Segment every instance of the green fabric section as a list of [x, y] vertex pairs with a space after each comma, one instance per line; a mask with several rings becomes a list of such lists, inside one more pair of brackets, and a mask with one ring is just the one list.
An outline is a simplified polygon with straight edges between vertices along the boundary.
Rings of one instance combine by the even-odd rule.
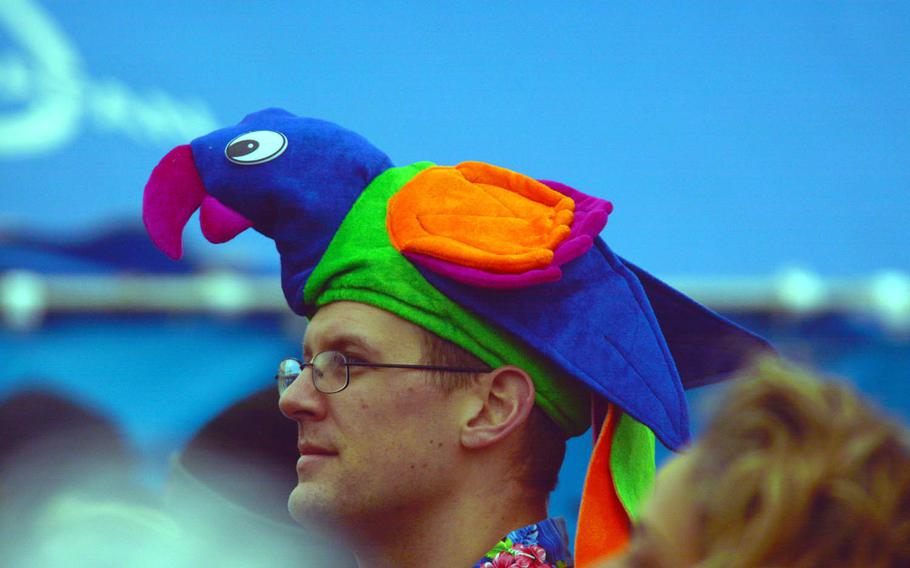
[[363, 192], [342, 223], [319, 263], [307, 282], [304, 291], [304, 303], [318, 307], [331, 302], [344, 300], [360, 302], [382, 308], [462, 347], [492, 367], [513, 364], [525, 369], [533, 378], [537, 392], [536, 403], [570, 436], [581, 435], [590, 425], [589, 395], [587, 389], [510, 334], [498, 329], [463, 309], [429, 284], [412, 264], [391, 245], [386, 228], [386, 208], [389, 198], [418, 173], [434, 164], [427, 162], [420, 162], [407, 166], [390, 169], [378, 176]]
[[623, 413], [614, 433], [610, 459], [610, 466], [616, 492], [625, 509], [633, 521], [637, 518], [640, 506], [651, 493], [655, 477], [655, 436], [649, 428], [627, 415]]

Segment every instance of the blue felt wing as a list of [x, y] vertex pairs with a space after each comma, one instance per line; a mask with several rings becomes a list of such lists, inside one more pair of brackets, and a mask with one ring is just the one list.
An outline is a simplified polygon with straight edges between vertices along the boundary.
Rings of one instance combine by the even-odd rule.
[[494, 291], [467, 286], [426, 271], [423, 276], [448, 296], [472, 311], [526, 341], [531, 348], [537, 350], [569, 374], [582, 381], [596, 393], [617, 404], [633, 417], [651, 428], [659, 439], [670, 448], [678, 449], [688, 441], [689, 423], [686, 402], [677, 368], [644, 289], [635, 274], [598, 237], [591, 251], [565, 266], [562, 281], [517, 290]]

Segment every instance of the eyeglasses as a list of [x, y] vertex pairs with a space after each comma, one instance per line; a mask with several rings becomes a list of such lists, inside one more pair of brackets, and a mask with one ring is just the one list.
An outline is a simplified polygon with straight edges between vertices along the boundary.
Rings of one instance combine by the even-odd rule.
[[386, 364], [351, 361], [342, 353], [337, 351], [324, 351], [313, 356], [308, 363], [294, 358], [286, 358], [280, 362], [276, 376], [279, 395], [283, 394], [301, 374], [305, 368], [310, 367], [313, 384], [318, 391], [327, 394], [337, 393], [345, 389], [350, 384], [350, 367], [417, 369], [447, 372], [476, 373], [486, 373], [492, 370], [488, 368], [476, 368], [407, 364]]

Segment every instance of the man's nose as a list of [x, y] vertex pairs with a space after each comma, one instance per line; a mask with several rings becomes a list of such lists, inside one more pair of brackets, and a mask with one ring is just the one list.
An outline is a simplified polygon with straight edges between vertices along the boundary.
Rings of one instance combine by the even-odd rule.
[[297, 377], [279, 397], [279, 410], [287, 417], [293, 420], [311, 419], [316, 420], [324, 418], [326, 410], [326, 395], [315, 388], [312, 378], [312, 369], [305, 366]]

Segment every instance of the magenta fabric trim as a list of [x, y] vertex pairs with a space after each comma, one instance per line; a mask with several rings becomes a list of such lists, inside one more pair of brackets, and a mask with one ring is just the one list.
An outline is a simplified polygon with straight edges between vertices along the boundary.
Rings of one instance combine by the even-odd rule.
[[229, 241], [239, 234], [253, 225], [250, 220], [223, 204], [211, 195], [206, 195], [202, 203], [200, 211], [200, 221], [202, 232], [206, 239], [213, 243], [223, 243]]

